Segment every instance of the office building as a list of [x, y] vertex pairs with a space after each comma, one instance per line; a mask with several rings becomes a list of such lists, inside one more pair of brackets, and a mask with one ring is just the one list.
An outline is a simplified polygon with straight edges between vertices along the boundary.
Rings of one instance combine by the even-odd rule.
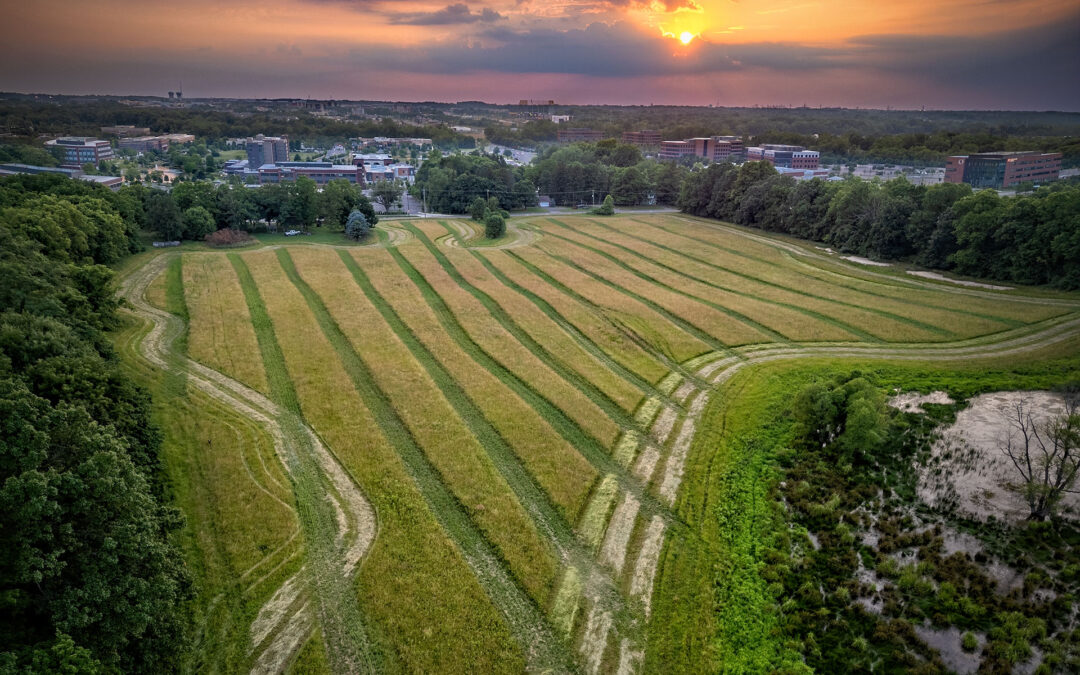
[[767, 144], [760, 146], [746, 148], [746, 161], [767, 161], [775, 167], [790, 168], [809, 170], [819, 169], [820, 157], [819, 152], [807, 150], [801, 146], [774, 144]]
[[168, 151], [169, 145], [168, 139], [160, 136], [142, 136], [138, 137], [128, 137], [119, 139], [117, 147], [121, 150], [130, 150], [139, 153], [147, 152], [151, 151], [164, 152]]
[[10, 164], [0, 164], [0, 176], [20, 174], [42, 174], [46, 173], [66, 175], [70, 178], [102, 185], [114, 191], [118, 190], [123, 182], [122, 177], [110, 176], [87, 175], [80, 169], [49, 167], [12, 163]]
[[65, 168], [80, 168], [87, 163], [97, 164], [104, 160], [112, 159], [114, 156], [112, 148], [108, 141], [85, 137], [63, 137], [48, 141], [44, 144], [48, 149], [56, 154]]
[[714, 149], [713, 156], [713, 161], [742, 161], [745, 157], [745, 149], [743, 139], [738, 136], [729, 136], [722, 135], [711, 137]]
[[681, 157], [694, 154], [694, 145], [687, 141], [661, 141], [658, 158], [663, 159], [677, 159]]
[[659, 131], [649, 130], [643, 130], [639, 131], [631, 131], [623, 132], [621, 139], [624, 144], [631, 144], [646, 148], [655, 148], [660, 146], [662, 139]]
[[266, 163], [258, 167], [258, 180], [260, 184], [292, 182], [301, 176], [305, 176], [315, 181], [317, 185], [324, 185], [332, 180], [343, 179], [355, 184], [365, 185], [365, 172], [362, 165], [346, 164], [334, 164], [330, 162], [297, 162], [283, 161], [275, 163]]
[[1041, 183], [1058, 179], [1061, 168], [1062, 153], [1042, 153], [1034, 151], [1018, 151], [1014, 152], [995, 152], [981, 153], [964, 156], [952, 156], [947, 158], [944, 181], [950, 183], [967, 183], [976, 188], [1004, 189], [1023, 182]]
[[268, 137], [260, 134], [252, 138], [247, 138], [244, 142], [248, 161], [250, 167], [260, 167], [266, 164], [273, 164], [288, 161], [289, 146], [287, 137]]
[[557, 130], [557, 140], [561, 143], [584, 142], [595, 142], [605, 139], [605, 134], [601, 131], [585, 128], [567, 128]]

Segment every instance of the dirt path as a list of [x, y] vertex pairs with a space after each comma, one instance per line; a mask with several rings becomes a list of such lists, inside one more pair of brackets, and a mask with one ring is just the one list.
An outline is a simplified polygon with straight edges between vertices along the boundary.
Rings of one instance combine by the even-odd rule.
[[[375, 537], [376, 523], [374, 511], [357, 486], [315, 433], [262, 394], [233, 379], [172, 351], [173, 342], [184, 328], [180, 319], [151, 305], [145, 298], [146, 288], [164, 269], [171, 255], [160, 255], [153, 258], [122, 281], [118, 294], [128, 302], [133, 313], [152, 325], [138, 346], [140, 354], [154, 366], [166, 371], [186, 375], [189, 384], [266, 429], [273, 441], [275, 451], [291, 476], [297, 454], [309, 447], [328, 487], [324, 495], [335, 502], [334, 509], [346, 515], [338, 525], [349, 529], [339, 533], [336, 559], [330, 562], [342, 580], [349, 581]], [[316, 614], [320, 617], [325, 634], [346, 636], [356, 632], [354, 627], [335, 628], [331, 624], [339, 618], [324, 609], [329, 600], [320, 591], [325, 585], [306, 567], [287, 580], [261, 609], [251, 627], [252, 647], [255, 660], [253, 672], [281, 672], [312, 631]], [[336, 671], [357, 672], [368, 669], [363, 654], [348, 649], [327, 653]], [[283, 418], [299, 424], [304, 443], [298, 443], [293, 433], [283, 427]], [[319, 607], [303, 600], [314, 591]]]

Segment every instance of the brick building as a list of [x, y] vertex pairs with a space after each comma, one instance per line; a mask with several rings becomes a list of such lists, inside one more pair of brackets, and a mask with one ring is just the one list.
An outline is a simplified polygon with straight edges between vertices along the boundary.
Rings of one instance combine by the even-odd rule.
[[334, 179], [344, 179], [361, 186], [365, 184], [365, 173], [363, 165], [346, 164], [340, 165], [329, 162], [295, 162], [283, 161], [275, 163], [267, 163], [258, 167], [258, 179], [260, 184], [292, 182], [301, 176], [305, 176], [315, 181], [317, 185], [324, 185]]
[[63, 167], [68, 168], [80, 168], [87, 163], [97, 164], [102, 161], [112, 159], [114, 155], [111, 145], [108, 141], [85, 137], [63, 137], [45, 142], [47, 148], [58, 155]]
[[655, 148], [661, 144], [662, 139], [659, 131], [647, 130], [631, 131], [623, 132], [621, 139], [624, 144], [632, 144], [640, 147]]
[[980, 153], [966, 156], [952, 156], [947, 158], [944, 181], [950, 183], [967, 183], [976, 188], [1004, 189], [1023, 182], [1039, 183], [1058, 179], [1060, 173], [1062, 153], [1042, 153], [1034, 151]]

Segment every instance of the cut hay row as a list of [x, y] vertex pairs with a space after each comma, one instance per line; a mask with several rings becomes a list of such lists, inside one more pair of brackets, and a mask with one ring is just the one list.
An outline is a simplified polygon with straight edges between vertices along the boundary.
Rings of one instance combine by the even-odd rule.
[[[711, 248], [707, 254], [702, 252], [701, 242], [684, 239], [680, 234], [652, 226], [631, 225], [619, 233], [619, 241], [649, 258], [672, 266], [703, 281], [792, 306], [803, 306], [820, 316], [842, 318], [846, 324], [878, 332], [877, 337], [899, 340], [940, 339], [953, 335], [950, 331], [923, 318], [940, 319], [946, 317], [954, 321], [964, 321], [964, 312], [951, 309], [941, 309], [942, 316], [925, 317], [928, 306], [880, 297], [829, 284], [802, 273], [796, 265], [767, 263], [755, 258], [748, 258], [726, 248]], [[1010, 324], [1009, 320], [970, 314], [975, 318], [973, 328], [996, 330]]]
[[656, 419], [650, 429], [650, 434], [655, 441], [661, 446], [665, 445], [678, 416], [678, 411], [672, 406], [669, 405], [664, 407], [660, 414]]
[[678, 489], [682, 479], [686, 460], [694, 434], [697, 421], [703, 411], [708, 400], [708, 393], [700, 392], [696, 397], [691, 405], [678, 435], [673, 443], [665, 465], [664, 476], [659, 489], [661, 495], [670, 505], [674, 505]]
[[652, 384], [669, 371], [665, 364], [636, 341], [628, 337], [625, 332], [605, 318], [604, 314], [588, 301], [565, 288], [520, 258], [507, 253], [495, 252], [483, 254], [483, 259], [515, 286], [540, 299], [557, 315], [576, 328], [623, 369], [634, 374], [643, 382]]
[[[490, 267], [478, 252], [448, 252], [442, 259], [453, 265], [457, 272], [472, 288], [496, 302], [499, 309], [492, 314], [517, 337], [521, 331], [527, 335], [523, 342], [531, 349], [534, 343], [551, 354], [545, 361], [550, 367], [566, 370], [579, 386], [588, 385], [587, 395], [623, 424], [630, 419], [627, 411], [633, 411], [643, 394], [642, 385], [648, 387], [646, 383], [622, 377], [616, 364], [577, 330], [566, 331], [567, 322], [552, 311], [546, 312], [506, 280], [504, 275]], [[618, 406], [619, 414], [607, 409], [604, 399]], [[504, 311], [505, 319], [499, 316]]]
[[[349, 272], [335, 252], [295, 248], [291, 256], [299, 275], [319, 297], [356, 354], [364, 361], [375, 380], [442, 478], [485, 535], [496, 547], [518, 579], [538, 604], [544, 605], [556, 571], [552, 547], [543, 541], [520, 503], [481, 445], [479, 436], [462, 421], [457, 412], [409, 349], [401, 342], [358, 286], [339, 283]], [[460, 394], [449, 375], [442, 371], [441, 383], [455, 394]], [[471, 408], [463, 412], [476, 417], [480, 412]]]
[[[873, 308], [831, 298], [821, 298], [800, 290], [762, 281], [747, 274], [726, 269], [698, 257], [626, 232], [618, 232], [602, 224], [604, 237], [601, 241], [607, 246], [625, 253], [638, 262], [632, 266], [669, 283], [677, 283], [697, 297], [709, 297], [717, 292], [726, 292], [744, 299], [737, 308], [763, 324], [769, 321], [764, 317], [774, 314], [772, 329], [788, 328], [787, 337], [805, 341], [820, 341], [836, 339], [821, 328], [820, 323], [832, 326], [844, 340], [853, 336], [865, 341], [882, 341], [881, 335], [874, 333], [872, 329], [882, 330], [878, 324], [886, 323], [885, 335], [904, 329], [922, 328], [927, 335], [952, 335], [947, 330]], [[771, 305], [774, 309], [770, 312], [766, 309], [764, 315], [754, 313], [755, 303], [758, 308]], [[801, 314], [814, 321], [796, 320], [792, 313]], [[581, 235], [598, 239], [584, 230]], [[925, 336], [921, 333], [911, 339], [918, 339]], [[652, 271], [658, 268], [667, 275]]]
[[566, 264], [577, 267], [587, 276], [616, 291], [641, 302], [659, 313], [688, 334], [716, 349], [745, 344], [770, 341], [786, 341], [783, 336], [732, 310], [713, 304], [706, 304], [677, 291], [641, 273], [636, 273], [616, 258], [608, 257], [575, 243], [571, 239], [552, 236], [545, 239], [542, 250]]
[[761, 294], [739, 290], [736, 285], [716, 283], [705, 278], [688, 273], [683, 265], [672, 265], [635, 250], [642, 244], [632, 241], [633, 246], [627, 246], [616, 242], [615, 237], [602, 240], [583, 232], [569, 231], [563, 239], [600, 256], [634, 276], [721, 312], [733, 319], [753, 328], [773, 342], [792, 340], [831, 341], [849, 341], [855, 338], [867, 341], [878, 341], [877, 337], [857, 327], [821, 312], [808, 309], [805, 303], [787, 303], [765, 297]]
[[611, 567], [617, 577], [621, 574], [626, 557], [628, 545], [640, 507], [640, 503], [631, 493], [624, 493], [623, 498], [612, 515], [600, 550], [599, 561], [603, 564]]
[[641, 426], [646, 428], [650, 425], [656, 414], [660, 409], [663, 401], [658, 397], [650, 397], [644, 401], [635, 413], [635, 421]]
[[627, 430], [619, 440], [612, 455], [615, 461], [625, 468], [630, 467], [636, 455], [641, 442], [641, 434], [635, 430]]
[[600, 546], [619, 487], [618, 481], [614, 475], [608, 474], [601, 480], [587, 504], [577, 525], [578, 533], [591, 551], [595, 552]]
[[394, 249], [437, 292], [455, 320], [476, 344], [515, 376], [556, 406], [578, 426], [605, 447], [612, 443], [619, 432], [619, 427], [604, 410], [577, 387], [524, 345], [521, 340], [500, 323], [483, 303], [455, 280], [453, 272], [443, 265], [430, 251], [422, 247], [408, 246]]
[[630, 295], [614, 285], [589, 273], [573, 263], [568, 263], [546, 253], [537, 246], [511, 253], [528, 265], [531, 271], [544, 274], [543, 278], [560, 289], [586, 301], [596, 308], [598, 312], [631, 334], [670, 370], [677, 369], [677, 364], [711, 349], [710, 343], [682, 329], [664, 312], [657, 310], [655, 304]]
[[[621, 387], [629, 390], [615, 397], [625, 409], [633, 409], [643, 394], [647, 395], [653, 393], [652, 380], [644, 378], [638, 373], [626, 367], [602, 346], [593, 339], [589, 332], [584, 331], [562, 314], [539, 293], [530, 288], [518, 283], [491, 261], [487, 255], [481, 255], [478, 251], [470, 250], [470, 254], [482, 265], [485, 270], [501, 284], [527, 300], [559, 327], [582, 349], [587, 352], [615, 376], [623, 381]], [[537, 285], [542, 283], [534, 277], [527, 275], [529, 285]], [[626, 339], [616, 333], [615, 337], [621, 343]], [[610, 337], [602, 335], [605, 341], [610, 341]], [[556, 289], [549, 289], [550, 292], [557, 293]], [[637, 346], [629, 343], [633, 348]]]
[[370, 368], [356, 352], [319, 297], [298, 274], [286, 250], [282, 249], [276, 253], [288, 280], [299, 294], [340, 361], [353, 385], [384, 435], [398, 455], [443, 531], [452, 539], [491, 601], [500, 611], [531, 667], [548, 668], [565, 665], [566, 657], [557, 638], [534, 603], [523, 590], [491, 544], [444, 482], [386, 392], [380, 388]]
[[264, 370], [258, 358], [258, 346], [244, 297], [234, 270], [224, 256], [213, 254], [206, 255], [184, 254], [183, 278], [190, 321], [188, 352], [191, 357], [218, 371], [225, 373], [263, 393], [270, 393]]
[[568, 522], [575, 522], [591, 487], [598, 474], [587, 459], [574, 448], [588, 443], [587, 436], [557, 409], [477, 346], [457, 323], [435, 290], [393, 248], [388, 255], [355, 258], [378, 294], [392, 300], [393, 309], [407, 326], [475, 401], [561, 511]]
[[[782, 269], [787, 275], [794, 266], [800, 273], [829, 279], [834, 293], [849, 286], [862, 292], [948, 312], [958, 311], [972, 316], [990, 319], [1029, 321], [1038, 320], [1061, 313], [1060, 308], [1029, 303], [998, 292], [993, 299], [988, 299], [985, 294], [926, 285], [906, 279], [877, 273], [819, 255], [815, 255], [804, 249], [768, 239], [733, 227], [694, 220], [677, 219], [674, 223], [658, 222], [655, 227], [734, 257], [738, 260], [763, 263]], [[957, 297], [965, 297], [964, 308], [957, 310], [953, 300]], [[740, 248], [728, 248], [733, 238]], [[798, 254], [796, 259], [786, 247], [792, 247]]]
[[[378, 651], [411, 671], [480, 664], [497, 672], [519, 672], [525, 665], [524, 654], [460, 552], [441, 529], [414, 482], [362, 400], [299, 292], [287, 279], [273, 253], [258, 252], [244, 255], [250, 270], [251, 289], [258, 289], [266, 300], [263, 311], [251, 311], [257, 332], [269, 330], [267, 339], [280, 343], [281, 363], [269, 362], [267, 375], [273, 389], [275, 380], [286, 379], [294, 383], [298, 402], [303, 400], [303, 413], [362, 486], [380, 515], [380, 531], [358, 575], [359, 593], [350, 582], [341, 583], [341, 591], [351, 597], [354, 612], [361, 607], [380, 628], [378, 635], [386, 646]], [[416, 604], [416, 597], [439, 597], [439, 604]], [[325, 635], [329, 652], [333, 647], [333, 636]], [[266, 317], [265, 328], [259, 321], [260, 314]]]
[[471, 253], [460, 251], [447, 254], [440, 250], [418, 226], [414, 227], [418, 238], [460, 288], [474, 297], [502, 327], [553, 371], [584, 394], [616, 423], [624, 426], [630, 422], [627, 408], [617, 399], [637, 401], [641, 395], [576, 343], [556, 324], [529, 303], [522, 302], [515, 292], [492, 277]]
[[642, 544], [635, 562], [630, 584], [630, 592], [631, 596], [642, 602], [646, 616], [651, 612], [651, 599], [656, 572], [663, 545], [664, 534], [666, 527], [661, 516], [655, 516], [649, 521]]
[[580, 598], [583, 587], [580, 574], [574, 566], [567, 566], [555, 593], [550, 613], [552, 624], [566, 640], [572, 636], [580, 604]]
[[608, 638], [612, 625], [612, 616], [598, 604], [593, 604], [588, 614], [582, 639], [580, 650], [585, 662], [585, 672], [591, 675], [599, 672], [608, 646]]

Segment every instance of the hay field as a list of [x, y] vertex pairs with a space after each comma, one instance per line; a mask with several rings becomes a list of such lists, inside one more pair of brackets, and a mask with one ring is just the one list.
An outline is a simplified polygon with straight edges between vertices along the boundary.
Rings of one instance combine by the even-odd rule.
[[[184, 480], [191, 550], [213, 549], [233, 570], [290, 561], [267, 578], [278, 586], [235, 600], [221, 581], [214, 586], [238, 608], [229, 621], [252, 621], [278, 606], [281, 627], [252, 639], [247, 628], [197, 662], [213, 670], [251, 669], [270, 661], [281, 669], [338, 670], [336, 649], [347, 645], [358, 670], [446, 672], [573, 671], [623, 673], [659, 671], [675, 651], [691, 670], [710, 662], [715, 619], [705, 610], [674, 621], [680, 598], [706, 596], [722, 554], [724, 536], [708, 500], [716, 466], [697, 434], [737, 400], [728, 378], [798, 358], [956, 363], [1059, 355], [1080, 326], [1080, 299], [1066, 294], [978, 291], [910, 277], [901, 270], [862, 267], [793, 243], [672, 213], [608, 217], [521, 218], [498, 246], [477, 246], [477, 228], [466, 220], [396, 222], [375, 247], [310, 245], [164, 254], [163, 273], [132, 289], [184, 323], [171, 348], [221, 376], [224, 386], [259, 391], [290, 420], [274, 452], [257, 419], [245, 420], [237, 409], [208, 416], [197, 433], [233, 455], [217, 457], [182, 441], [179, 422], [168, 425], [173, 475]], [[363, 527], [362, 512], [341, 508], [344, 484], [320, 474], [329, 464], [311, 461], [322, 444], [345, 482], [368, 502], [376, 523], [372, 540], [356, 564], [337, 562]], [[190, 418], [215, 403], [202, 395], [177, 413]], [[134, 358], [151, 340], [132, 335], [125, 357]], [[231, 479], [249, 481], [241, 496], [223, 490]], [[284, 587], [293, 601], [274, 603]]]

